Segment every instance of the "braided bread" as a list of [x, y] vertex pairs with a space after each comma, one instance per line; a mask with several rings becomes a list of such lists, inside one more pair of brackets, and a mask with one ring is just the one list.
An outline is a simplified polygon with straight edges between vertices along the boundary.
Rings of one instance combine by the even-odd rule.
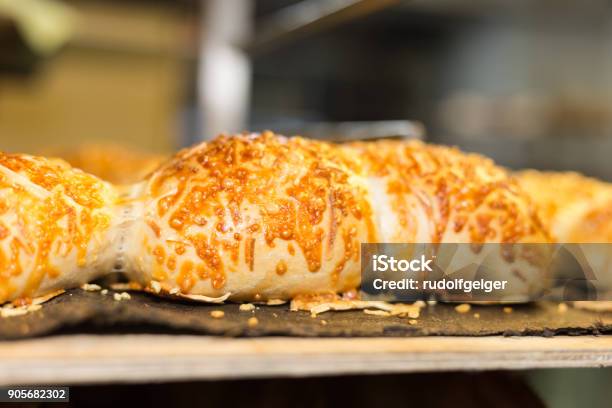
[[[342, 292], [357, 288], [360, 283], [360, 242], [424, 242], [513, 243], [550, 242], [527, 196], [505, 171], [479, 155], [466, 155], [456, 149], [413, 142], [384, 141], [338, 145], [299, 138], [287, 138], [268, 132], [221, 137], [182, 151], [142, 181], [120, 189], [56, 160], [20, 155], [0, 154], [0, 222], [0, 302], [27, 296], [38, 296], [53, 289], [73, 287], [113, 271], [122, 271], [145, 287], [159, 286], [165, 291], [216, 297], [230, 293], [233, 300], [286, 299], [302, 294]], [[543, 286], [543, 270], [533, 267], [522, 274], [515, 290], [529, 293]]]

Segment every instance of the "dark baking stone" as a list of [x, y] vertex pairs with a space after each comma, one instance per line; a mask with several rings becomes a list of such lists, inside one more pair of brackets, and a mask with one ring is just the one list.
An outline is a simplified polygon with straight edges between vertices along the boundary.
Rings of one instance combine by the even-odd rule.
[[[115, 301], [110, 290], [107, 295], [75, 289], [57, 297], [44, 304], [40, 310], [21, 316], [0, 318], [0, 339], [17, 339], [59, 333], [193, 333], [229, 336], [265, 336], [274, 335], [297, 336], [353, 336], [362, 337], [385, 336], [394, 337], [443, 335], [453, 336], [524, 335], [551, 336], [561, 334], [575, 335], [608, 333], [612, 332], [612, 313], [597, 313], [570, 308], [564, 313], [559, 313], [557, 305], [552, 303], [537, 303], [512, 306], [513, 313], [504, 313], [501, 306], [472, 306], [470, 313], [460, 314], [454, 310], [454, 305], [439, 304], [425, 308], [416, 324], [411, 325], [408, 318], [375, 316], [366, 314], [361, 311], [326, 312], [313, 319], [308, 312], [291, 312], [287, 304], [279, 306], [258, 306], [253, 312], [241, 312], [238, 304], [212, 305], [182, 301], [169, 300], [142, 293], [131, 292], [131, 300]], [[224, 318], [216, 319], [209, 314], [214, 310], [224, 310]], [[246, 320], [253, 316], [257, 317], [259, 324], [250, 328]], [[479, 313], [480, 319], [475, 318], [473, 313]]]

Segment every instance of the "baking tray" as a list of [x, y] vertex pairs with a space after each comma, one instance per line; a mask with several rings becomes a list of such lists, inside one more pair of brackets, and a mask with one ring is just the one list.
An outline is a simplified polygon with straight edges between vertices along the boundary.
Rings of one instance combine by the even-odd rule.
[[[230, 303], [215, 305], [164, 299], [146, 293], [130, 292], [130, 299], [117, 301], [112, 290], [105, 295], [98, 291], [91, 292], [80, 289], [73, 289], [48, 301], [39, 310], [20, 316], [0, 318], [0, 340], [12, 340], [53, 334], [96, 333], [167, 333], [200, 334], [237, 337], [272, 336], [333, 337], [381, 337], [454, 336], [538, 336], [603, 334], [612, 332], [612, 313], [599, 313], [567, 307], [560, 308], [557, 303], [543, 302], [512, 306], [486, 305], [472, 306], [468, 313], [460, 313], [455, 310], [456, 305], [439, 303], [422, 309], [420, 318], [373, 316], [359, 310], [323, 313], [313, 318], [308, 312], [291, 311], [288, 304], [275, 306], [259, 305], [252, 311], [241, 311], [238, 304]], [[224, 311], [222, 318], [214, 318], [212, 311]], [[248, 324], [251, 317], [256, 317], [258, 324]]]

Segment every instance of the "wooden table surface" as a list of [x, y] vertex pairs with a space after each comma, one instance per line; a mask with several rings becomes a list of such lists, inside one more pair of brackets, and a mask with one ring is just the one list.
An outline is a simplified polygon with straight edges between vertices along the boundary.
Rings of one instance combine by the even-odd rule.
[[134, 335], [66, 335], [16, 341], [0, 342], [0, 385], [105, 383], [272, 377], [283, 376], [296, 377], [322, 375], [389, 373], [429, 371], [512, 369], [612, 366], [612, 336], [557, 336], [552, 338], [534, 337], [432, 337], [398, 338], [302, 338], [286, 337], [228, 338], [207, 336], [138, 334]]

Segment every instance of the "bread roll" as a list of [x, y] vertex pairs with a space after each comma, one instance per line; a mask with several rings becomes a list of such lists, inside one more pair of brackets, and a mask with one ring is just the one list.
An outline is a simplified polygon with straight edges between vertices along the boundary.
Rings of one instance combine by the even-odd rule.
[[152, 175], [144, 189], [143, 219], [134, 238], [133, 251], [143, 254], [135, 263], [136, 275], [146, 285], [151, 279], [161, 282], [165, 288], [177, 288], [182, 292], [218, 297], [230, 291], [233, 299], [244, 300], [274, 298], [290, 298], [298, 294], [348, 290], [359, 286], [359, 243], [377, 241], [378, 231], [374, 223], [368, 191], [361, 178], [339, 160], [332, 145], [298, 138], [288, 139], [267, 133], [251, 135], [224, 136], [183, 151]]
[[[567, 247], [574, 251], [577, 258], [587, 262], [590, 270], [595, 275], [588, 278], [596, 280], [589, 282], [596, 287], [598, 300], [609, 300], [612, 295], [612, 253], [606, 245], [588, 245], [595, 243], [612, 244], [612, 184], [586, 177], [574, 172], [544, 172], [528, 170], [517, 174], [518, 179], [523, 187], [532, 197], [539, 207], [542, 218], [552, 233], [555, 240], [560, 243], [575, 244]], [[599, 309], [612, 308], [612, 302], [583, 302], [581, 307]]]
[[[133, 242], [143, 248], [135, 277], [159, 281], [167, 288], [178, 288], [181, 292], [217, 296], [228, 292], [236, 300], [286, 298], [300, 294], [340, 292], [356, 288], [360, 282], [360, 242], [410, 242], [519, 243], [550, 242], [527, 197], [505, 171], [481, 156], [464, 154], [455, 149], [412, 142], [387, 141], [349, 144], [340, 146], [298, 138], [285, 138], [267, 132], [263, 134], [224, 136], [182, 152], [152, 176], [145, 187], [144, 218]], [[516, 267], [516, 276], [508, 276], [515, 291], [527, 298], [545, 286], [545, 270], [526, 261]]]
[[612, 184], [586, 177], [574, 172], [543, 172], [532, 170], [517, 173], [517, 177], [522, 187], [532, 198], [538, 206], [542, 220], [547, 224], [555, 240], [564, 243], [612, 243]]
[[0, 303], [18, 298], [38, 296], [60, 289], [77, 286], [112, 270], [116, 254], [114, 247], [117, 241], [115, 224], [118, 219], [113, 206], [119, 198], [113, 187], [93, 176], [72, 168], [66, 162], [31, 156], [0, 153]]

